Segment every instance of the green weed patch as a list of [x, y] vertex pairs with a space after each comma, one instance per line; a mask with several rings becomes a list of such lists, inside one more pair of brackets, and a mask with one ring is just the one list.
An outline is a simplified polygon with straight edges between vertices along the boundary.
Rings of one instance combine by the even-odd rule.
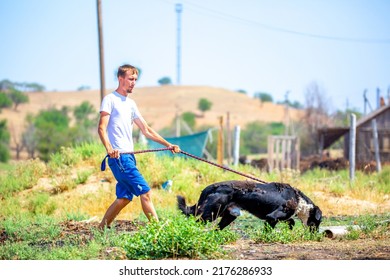
[[136, 233], [124, 237], [124, 248], [129, 259], [174, 259], [178, 258], [201, 259], [212, 259], [220, 257], [224, 252], [221, 248], [222, 245], [235, 241], [238, 237], [238, 235], [228, 230], [221, 231], [216, 229], [215, 225], [210, 223], [204, 224], [197, 222], [194, 217], [187, 218], [181, 214], [177, 216], [170, 216], [159, 222], [155, 222], [149, 223], [145, 226], [140, 228]]

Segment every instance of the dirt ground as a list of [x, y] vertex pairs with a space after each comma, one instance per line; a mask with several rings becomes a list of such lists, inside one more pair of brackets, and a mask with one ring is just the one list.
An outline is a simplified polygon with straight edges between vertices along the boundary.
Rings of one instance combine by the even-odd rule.
[[233, 251], [232, 255], [233, 259], [250, 260], [381, 260], [390, 260], [390, 239], [386, 240], [375, 240], [371, 239], [365, 240], [351, 240], [331, 239], [327, 238], [320, 242], [310, 242], [294, 244], [257, 244], [250, 240], [241, 240], [234, 245]]
[[[375, 239], [371, 238], [367, 239], [349, 240], [339, 238], [337, 239], [326, 238], [320, 242], [304, 242], [288, 244], [274, 244], [256, 243], [252, 240], [243, 238], [232, 244], [227, 245], [223, 248], [230, 254], [226, 255], [226, 259], [247, 260], [390, 260], [390, 237], [386, 239]], [[79, 222], [69, 221], [62, 224], [63, 230], [63, 235], [77, 235], [82, 238], [88, 239], [93, 238], [92, 228], [97, 227], [97, 222]], [[118, 232], [131, 232], [136, 230], [140, 224], [128, 221], [119, 220], [115, 222], [115, 230]], [[102, 259], [126, 259], [125, 252], [120, 248], [107, 248], [102, 254]]]

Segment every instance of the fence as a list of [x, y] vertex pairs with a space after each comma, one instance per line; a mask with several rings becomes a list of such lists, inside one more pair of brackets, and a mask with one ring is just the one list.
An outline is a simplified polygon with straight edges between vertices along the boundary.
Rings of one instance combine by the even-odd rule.
[[275, 169], [281, 170], [286, 169], [299, 169], [299, 161], [300, 155], [299, 142], [299, 138], [295, 136], [268, 136], [268, 163], [270, 172]]

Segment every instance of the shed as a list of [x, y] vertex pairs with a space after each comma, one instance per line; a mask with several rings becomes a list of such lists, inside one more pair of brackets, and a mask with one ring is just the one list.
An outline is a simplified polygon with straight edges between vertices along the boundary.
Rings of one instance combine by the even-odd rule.
[[[356, 126], [356, 161], [360, 163], [369, 162], [375, 160], [375, 154], [373, 137], [372, 120], [376, 118], [378, 137], [380, 158], [382, 162], [390, 162], [390, 103], [389, 105], [380, 107], [380, 108], [364, 116], [357, 121]], [[345, 159], [348, 159], [349, 155], [349, 127], [330, 127], [326, 128], [322, 128], [318, 130], [318, 134], [321, 151], [328, 148], [339, 139], [344, 136], [344, 145], [343, 154]]]

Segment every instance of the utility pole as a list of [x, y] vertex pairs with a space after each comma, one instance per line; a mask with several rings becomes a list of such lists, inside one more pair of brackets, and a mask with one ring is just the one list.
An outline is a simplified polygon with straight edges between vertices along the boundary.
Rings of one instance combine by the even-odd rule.
[[379, 87], [378, 86], [376, 93], [377, 91], [377, 108], [375, 109], [379, 109], [380, 107], [380, 93], [381, 91]]
[[388, 105], [390, 105], [390, 87], [389, 85], [387, 94], [388, 100]]
[[100, 93], [101, 101], [103, 100], [105, 93], [105, 85], [104, 66], [104, 57], [103, 40], [102, 25], [101, 6], [101, 0], [97, 0], [97, 11], [98, 27], [98, 31], [99, 51], [100, 73]]
[[177, 85], [180, 85], [181, 83], [181, 14], [183, 7], [182, 9], [182, 4], [178, 3], [175, 6], [176, 11], [177, 15]]
[[366, 111], [367, 111], [366, 109], [367, 105], [368, 105], [372, 113], [373, 110], [369, 101], [366, 95], [367, 91], [367, 89], [365, 89], [363, 94], [364, 100], [364, 115], [368, 114], [367, 113]]
[[349, 139], [349, 162], [350, 168], [349, 172], [350, 182], [354, 181], [355, 177], [355, 173], [356, 153], [356, 115], [354, 114], [350, 114], [350, 120]]

